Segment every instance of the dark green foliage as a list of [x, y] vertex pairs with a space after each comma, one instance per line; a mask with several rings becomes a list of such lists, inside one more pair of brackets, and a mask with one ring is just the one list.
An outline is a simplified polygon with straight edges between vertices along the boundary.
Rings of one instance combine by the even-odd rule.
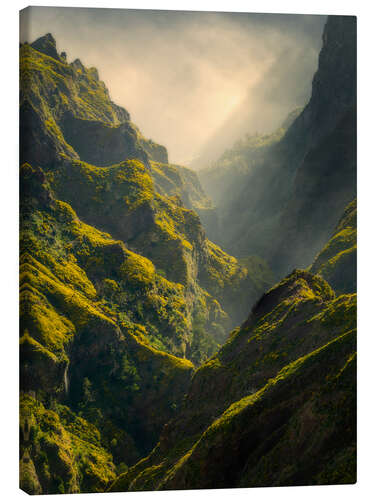
[[327, 283], [321, 278], [306, 271], [295, 271], [261, 298], [242, 327], [234, 331], [225, 345], [195, 373], [182, 410], [163, 432], [158, 445], [146, 459], [141, 461], [116, 480], [111, 487], [111, 491], [134, 490], [299, 485], [327, 483], [353, 483], [356, 479], [355, 456], [355, 422], [356, 388], [355, 365], [356, 341], [355, 334], [356, 318], [355, 295], [344, 295], [337, 298]]
[[312, 272], [316, 273], [324, 277], [338, 293], [350, 293], [356, 291], [357, 237], [356, 231], [357, 225], [357, 217], [356, 198], [347, 207], [335, 230], [334, 234], [327, 244], [317, 256], [314, 261], [311, 267]]

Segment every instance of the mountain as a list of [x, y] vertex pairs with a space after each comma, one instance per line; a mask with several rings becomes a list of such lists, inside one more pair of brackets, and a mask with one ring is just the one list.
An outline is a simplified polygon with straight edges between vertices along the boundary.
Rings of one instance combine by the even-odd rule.
[[[186, 397], [178, 415], [164, 428], [158, 444], [149, 456], [118, 477], [111, 486], [110, 491], [162, 489], [183, 489], [249, 487], [352, 483], [356, 481], [356, 293], [337, 295], [323, 278], [305, 270], [295, 270], [261, 297], [242, 326], [234, 330], [227, 341], [216, 354], [195, 372]], [[341, 248], [334, 249], [329, 241], [333, 270], [335, 275], [339, 272]], [[352, 209], [352, 204], [346, 211], [343, 221]]]
[[[29, 494], [36, 494], [352, 483], [356, 481], [356, 218], [355, 179], [355, 19], [329, 16], [310, 104], [290, 115], [275, 135], [246, 137], [219, 160], [203, 181], [215, 187], [213, 204], [196, 174], [185, 167], [169, 163], [166, 149], [143, 136], [126, 110], [113, 103], [95, 68], [87, 68], [77, 59], [69, 64], [65, 53], [58, 54], [52, 34], [20, 46], [20, 200], [20, 487]], [[234, 249], [237, 259], [222, 249], [217, 242]]]
[[[218, 241], [227, 251], [242, 257], [253, 254], [260, 256], [268, 262], [272, 270], [280, 277], [294, 268], [307, 266], [329, 237], [345, 207], [355, 197], [356, 187], [356, 18], [340, 16], [329, 16], [323, 34], [323, 44], [319, 59], [319, 65], [312, 84], [312, 93], [309, 103], [290, 125], [284, 133], [277, 132], [271, 136], [252, 138], [247, 142], [254, 147], [236, 147], [224, 154], [218, 163], [216, 171], [205, 170], [200, 178], [205, 188], [210, 182], [210, 175], [215, 177], [216, 183], [209, 194], [216, 200], [219, 222]], [[230, 175], [232, 171], [232, 179], [226, 190], [226, 180]]]
[[103, 491], [116, 476], [150, 451], [158, 440], [162, 427], [176, 412], [186, 392], [194, 367], [213, 354], [225, 340], [228, 331], [242, 320], [251, 304], [269, 285], [263, 275], [251, 277], [247, 268], [206, 238], [198, 213], [209, 218], [214, 211], [195, 174], [184, 167], [169, 164], [166, 148], [145, 138], [132, 122], [127, 111], [113, 103], [95, 68], [85, 68], [79, 59], [69, 64], [65, 53], [58, 55], [54, 38], [49, 33], [31, 44], [25, 43], [20, 47], [20, 187], [21, 191], [20, 236], [21, 326], [20, 330], [21, 434], [21, 487], [29, 493], [56, 493]]

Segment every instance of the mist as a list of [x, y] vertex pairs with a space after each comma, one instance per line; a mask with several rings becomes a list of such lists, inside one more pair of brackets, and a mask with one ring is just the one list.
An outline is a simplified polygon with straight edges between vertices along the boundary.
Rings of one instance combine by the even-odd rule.
[[311, 81], [317, 65], [325, 16], [220, 13], [41, 7], [33, 7], [28, 10], [29, 22], [21, 25], [21, 41], [32, 41], [50, 31], [55, 38], [58, 50], [67, 52], [69, 62], [78, 57], [87, 67], [95, 66], [109, 90], [112, 100], [129, 110], [133, 122], [138, 125], [145, 136], [167, 147], [171, 162], [194, 165], [194, 158], [200, 157], [202, 166], [245, 133], [266, 132], [275, 128], [290, 110], [307, 103], [311, 90]]

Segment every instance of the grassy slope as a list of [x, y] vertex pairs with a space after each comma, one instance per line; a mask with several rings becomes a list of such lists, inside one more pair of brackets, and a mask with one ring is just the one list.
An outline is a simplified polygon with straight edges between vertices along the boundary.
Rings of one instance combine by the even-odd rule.
[[355, 198], [347, 207], [335, 230], [334, 234], [327, 244], [316, 257], [311, 267], [312, 272], [319, 274], [330, 283], [333, 288], [339, 293], [350, 293], [356, 291], [356, 271], [357, 249], [357, 235], [356, 231], [357, 225], [357, 206]]
[[[158, 445], [149, 456], [116, 480], [110, 490], [126, 490], [254, 486], [355, 482], [355, 372], [353, 363], [355, 358], [356, 294], [337, 297], [324, 280], [305, 271], [295, 271], [261, 298], [242, 327], [234, 332], [218, 353], [195, 373], [184, 406], [162, 435]], [[320, 439], [305, 446], [313, 429], [319, 429]]]
[[[114, 473], [114, 464], [130, 463], [140, 457], [157, 437], [163, 424], [174, 414], [188, 384], [193, 367], [190, 362], [167, 353], [168, 347], [148, 332], [153, 329], [163, 331], [163, 324], [176, 323], [170, 334], [177, 337], [178, 327], [183, 333], [184, 317], [178, 310], [184, 306], [182, 286], [168, 281], [157, 273], [149, 260], [128, 250], [122, 242], [81, 222], [69, 205], [52, 197], [43, 171], [24, 164], [21, 173], [22, 206], [21, 215], [21, 348], [21, 379], [22, 401], [26, 398], [28, 411], [36, 421], [31, 440], [22, 441], [21, 451], [31, 457], [36, 468], [34, 486], [29, 485], [31, 492], [41, 482], [43, 492], [102, 490]], [[98, 451], [105, 459], [103, 478], [87, 485], [88, 477], [75, 471], [58, 476], [59, 465], [53, 466], [53, 453], [66, 454], [81, 467], [70, 439], [64, 431], [65, 425], [53, 411], [61, 403], [69, 406], [75, 419], [78, 414], [96, 430]], [[41, 463], [39, 441], [45, 433], [55, 448], [43, 450], [46, 455]], [[40, 412], [54, 419], [61, 432], [43, 423], [44, 417], [37, 417]], [[43, 479], [46, 467], [53, 469], [51, 479]], [[137, 309], [148, 299], [149, 303], [144, 312]], [[138, 322], [144, 318], [150, 330]], [[21, 405], [21, 421], [27, 417]], [[22, 485], [28, 490], [26, 478]], [[145, 416], [139, 423], [139, 413]]]

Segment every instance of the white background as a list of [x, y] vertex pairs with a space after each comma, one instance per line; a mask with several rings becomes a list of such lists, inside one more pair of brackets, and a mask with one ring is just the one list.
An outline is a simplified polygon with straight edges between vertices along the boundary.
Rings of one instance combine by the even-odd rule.
[[[353, 486], [333, 486], [195, 491], [103, 494], [99, 496], [83, 494], [79, 498], [113, 499], [126, 495], [126, 499], [159, 500], [175, 498], [181, 500], [193, 498], [199, 500], [236, 498], [273, 499], [325, 499], [337, 497], [341, 500], [356, 498], [375, 498], [375, 417], [375, 383], [375, 296], [374, 292], [375, 244], [374, 230], [375, 166], [374, 102], [375, 88], [374, 53], [375, 11], [372, 0], [327, 0], [293, 1], [289, 0], [233, 1], [161, 1], [73, 1], [42, 2], [35, 5], [56, 6], [138, 8], [289, 13], [358, 15], [358, 163], [359, 263], [359, 334], [358, 453], [358, 483]], [[18, 489], [18, 265], [18, 10], [31, 4], [17, 0], [9, 3], [2, 2], [1, 15], [0, 75], [1, 87], [0, 115], [1, 139], [0, 168], [1, 236], [0, 285], [1, 305], [0, 334], [0, 405], [1, 430], [0, 437], [0, 497], [8, 500], [27, 495]], [[67, 495], [58, 495], [59, 499], [72, 499]]]

